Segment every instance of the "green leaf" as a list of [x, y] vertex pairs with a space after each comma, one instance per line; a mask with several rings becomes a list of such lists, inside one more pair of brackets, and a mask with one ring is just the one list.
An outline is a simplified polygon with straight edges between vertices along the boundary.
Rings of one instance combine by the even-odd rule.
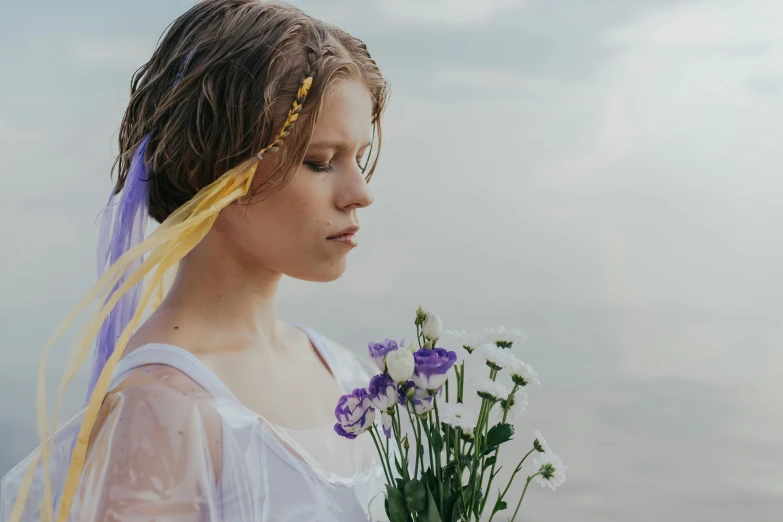
[[[456, 475], [458, 468], [458, 461], [455, 459], [449, 462], [443, 469], [444, 477], [447, 477], [452, 475]], [[462, 461], [462, 467], [470, 470], [472, 465], [472, 459], [467, 456], [462, 456], [460, 460]]]
[[[445, 520], [450, 520], [451, 512], [447, 504], [449, 498], [452, 494], [452, 479], [449, 477], [445, 477], [443, 482], [439, 483], [435, 489], [431, 490], [433, 497], [438, 501], [440, 510], [441, 518]], [[439, 505], [442, 499], [443, 505]]]
[[386, 484], [389, 506], [389, 517], [391, 522], [408, 522], [409, 518], [409, 513], [405, 506], [405, 499], [402, 493], [397, 489], [387, 484]]
[[431, 445], [436, 453], [440, 453], [443, 449], [444, 445], [444, 441], [439, 431], [440, 430], [433, 430], [431, 437]]
[[422, 475], [422, 481], [428, 488], [433, 489], [437, 484], [436, 476], [432, 468], [428, 468]]
[[423, 512], [427, 507], [427, 489], [422, 482], [414, 478], [406, 484], [404, 490], [405, 502], [409, 511], [414, 512]]
[[400, 476], [404, 476], [404, 474], [400, 463], [396, 455], [395, 454], [394, 460], [395, 466]]
[[487, 434], [485, 447], [483, 452], [485, 455], [490, 453], [496, 449], [499, 445], [512, 439], [514, 433], [514, 429], [512, 425], [505, 423], [498, 423], [489, 430]]
[[428, 500], [427, 502], [426, 511], [419, 516], [419, 522], [443, 522], [438, 511], [438, 507], [433, 497], [431, 492], [428, 490], [426, 491]]
[[463, 494], [465, 499], [469, 499], [472, 489], [471, 485], [466, 485], [461, 488], [461, 491], [457, 491], [455, 494], [456, 498], [453, 509], [452, 514], [451, 522], [460, 522], [463, 520], [467, 519], [467, 514], [468, 512], [463, 501]]
[[450, 494], [446, 499], [444, 503], [443, 513], [441, 513], [443, 520], [450, 521], [453, 519], [453, 515], [455, 510], [455, 505], [460, 496], [460, 491], [457, 491]]
[[486, 469], [494, 464], [496, 460], [496, 458], [494, 455], [487, 458], [484, 463], [483, 469]]
[[474, 494], [473, 486], [468, 486], [467, 492], [465, 496], [467, 503], [470, 508], [469, 511], [475, 513], [478, 520], [479, 516], [479, 511], [482, 498], [482, 493], [481, 489], [477, 487]]
[[506, 502], [499, 499], [498, 499], [493, 509], [492, 514], [496, 513], [496, 512], [504, 510], [508, 507]]

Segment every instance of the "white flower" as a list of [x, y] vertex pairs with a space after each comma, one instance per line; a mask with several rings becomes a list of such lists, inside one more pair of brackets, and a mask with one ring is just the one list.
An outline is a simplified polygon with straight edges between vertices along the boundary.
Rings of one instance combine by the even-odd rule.
[[484, 331], [483, 336], [485, 342], [489, 342], [506, 345], [505, 347], [510, 347], [514, 343], [518, 343], [523, 341], [527, 338], [524, 333], [517, 329], [508, 329], [502, 326], [497, 328], [491, 328]]
[[565, 482], [565, 472], [567, 468], [556, 454], [547, 451], [538, 455], [534, 460], [534, 465], [538, 474], [535, 478], [536, 482], [542, 486], [547, 486], [554, 491], [557, 487]]
[[506, 386], [487, 377], [481, 377], [472, 380], [471, 385], [477, 392], [480, 397], [492, 400], [499, 400], [507, 398], [510, 392]]
[[477, 423], [477, 417], [475, 413], [470, 410], [462, 403], [445, 403], [440, 412], [440, 421], [455, 428], [460, 428], [464, 431], [472, 433]]
[[[542, 448], [544, 453], [552, 453], [550, 446], [548, 445], [546, 441], [543, 437], [540, 431], [535, 431], [534, 434], [535, 440], [534, 445], [539, 452]], [[538, 448], [539, 444], [541, 449]]]
[[477, 347], [473, 355], [475, 357], [483, 358], [482, 362], [486, 362], [493, 370], [499, 370], [511, 364], [513, 356], [509, 350], [490, 343], [483, 343]]
[[508, 408], [508, 412], [506, 416], [505, 422], [510, 423], [514, 423], [520, 419], [527, 408], [528, 402], [527, 392], [523, 390], [517, 390], [514, 394], [501, 401], [501, 408], [496, 410], [493, 409], [491, 416], [495, 423], [503, 421], [504, 408]]
[[406, 382], [412, 377], [415, 367], [414, 354], [407, 350], [398, 350], [387, 353], [385, 361], [388, 373], [395, 382]]
[[441, 337], [443, 333], [443, 327], [441, 319], [435, 312], [428, 310], [424, 321], [422, 325], [422, 335], [427, 339], [435, 341]]
[[447, 347], [451, 347], [452, 344], [464, 349], [470, 353], [474, 351], [478, 346], [484, 342], [484, 340], [481, 334], [469, 333], [464, 330], [455, 331], [451, 330], [443, 332], [447, 342]]
[[518, 385], [524, 386], [532, 382], [540, 385], [539, 374], [529, 365], [519, 359], [509, 352], [510, 355], [509, 360], [510, 363], [507, 368], [512, 377], [513, 382]]

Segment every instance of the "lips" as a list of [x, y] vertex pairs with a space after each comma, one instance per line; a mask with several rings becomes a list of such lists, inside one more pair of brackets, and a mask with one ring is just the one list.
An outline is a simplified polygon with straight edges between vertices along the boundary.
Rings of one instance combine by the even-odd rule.
[[357, 225], [353, 225], [346, 228], [339, 232], [328, 237], [327, 239], [333, 239], [338, 238], [344, 236], [349, 236], [355, 234], [361, 228]]

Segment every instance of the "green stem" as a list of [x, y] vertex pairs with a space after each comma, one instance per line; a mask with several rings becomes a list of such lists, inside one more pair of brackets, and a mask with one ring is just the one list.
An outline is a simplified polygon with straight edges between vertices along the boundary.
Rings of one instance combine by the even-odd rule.
[[[524, 462], [528, 456], [536, 450], [533, 448], [524, 456], [518, 464], [511, 476], [505, 488], [498, 498], [498, 501], [500, 501], [504, 498], [508, 491], [516, 475], [521, 469]], [[489, 522], [494, 518], [495, 513], [493, 513], [489, 520]]]
[[451, 433], [451, 429], [443, 429], [442, 426], [438, 418], [438, 430], [443, 432], [445, 436], [445, 444], [446, 454], [445, 452], [446, 464], [449, 460], [451, 455], [451, 439], [450, 435]]
[[528, 477], [524, 488], [519, 500], [516, 508], [513, 515], [509, 522], [513, 522], [517, 514], [525, 495], [527, 489], [529, 485], [533, 478], [542, 472], [538, 472]]
[[393, 481], [387, 468], [386, 464], [388, 464], [388, 455], [383, 454], [381, 447], [378, 443], [375, 431], [376, 431], [374, 426], [369, 430], [377, 451], [381, 460], [386, 480], [388, 484], [393, 485]]
[[[419, 462], [421, 458], [420, 443], [420, 433], [417, 433], [417, 425], [414, 421], [411, 412], [410, 401], [406, 401], [406, 409], [408, 414], [415, 440], [416, 444], [415, 467], [414, 472], [414, 478], [418, 477], [418, 470]], [[422, 469], [423, 467], [423, 459], [422, 461]]]
[[[488, 482], [487, 484], [486, 491], [489, 491], [494, 478], [494, 475], [497, 462], [497, 458], [499, 453], [499, 446], [495, 449], [494, 455], [495, 459], [492, 464]], [[508, 412], [508, 408], [504, 410], [501, 423], [505, 423], [507, 418]], [[514, 384], [513, 388], [509, 397], [513, 396], [519, 387], [520, 385]], [[485, 508], [487, 499], [486, 495], [482, 502], [481, 512]]]
[[459, 470], [458, 475], [458, 482], [460, 490], [460, 494], [462, 501], [463, 507], [466, 507], [466, 501], [464, 495], [464, 488], [462, 485], [462, 477], [464, 469], [462, 466], [462, 463], [460, 447], [462, 431], [462, 428], [457, 428], [457, 431], [455, 432], [456, 444], [456, 450], [457, 466]]
[[[385, 439], [385, 451], [387, 456], [389, 455], [389, 451], [390, 439], [391, 438], [387, 437]], [[391, 462], [389, 462], [389, 467], [391, 466]]]
[[461, 368], [460, 373], [461, 377], [458, 388], [458, 402], [463, 402], [464, 394], [465, 369], [465, 363], [464, 360], [461, 364]]
[[474, 438], [474, 452], [470, 477], [470, 481], [473, 485], [472, 492], [470, 497], [471, 503], [468, 520], [469, 520], [473, 514], [473, 506], [475, 502], [476, 489], [478, 485], [478, 481], [476, 479], [478, 476], [479, 459], [479, 454], [481, 451], [481, 442], [483, 430], [484, 417], [486, 416], [485, 410], [489, 409], [485, 406], [490, 402], [486, 399], [482, 399], [482, 403], [476, 428]]
[[[438, 451], [436, 456], [438, 469], [439, 484], [443, 484], [443, 472], [442, 451]], [[437, 404], [437, 400], [433, 399], [434, 405], [435, 419], [436, 423], [435, 428], [439, 436], [440, 435], [441, 429], [441, 424], [439, 418], [439, 414]], [[439, 486], [439, 497], [440, 512], [443, 512], [443, 488]], [[448, 448], [446, 448], [446, 458], [448, 461]]]
[[[487, 401], [487, 408], [484, 409], [484, 417], [482, 421], [481, 438], [482, 442], [485, 442], [488, 434], [489, 415], [495, 403], [494, 401]], [[483, 481], [486, 469], [484, 465], [484, 454], [481, 455], [480, 475], [477, 484], [483, 488]], [[489, 378], [493, 381], [495, 381], [498, 371], [494, 369], [490, 368]], [[483, 498], [479, 507], [479, 513], [483, 512], [486, 498]], [[489, 488], [483, 489], [485, 496]], [[483, 446], [477, 446], [477, 448], [481, 448]], [[477, 515], [478, 520], [479, 515]]]
[[399, 406], [395, 405], [396, 412], [392, 424], [398, 448], [402, 462], [403, 479], [404, 479], [406, 483], [410, 480], [408, 468], [407, 454], [403, 450], [401, 439], [401, 430], [400, 421]]
[[[441, 428], [441, 424], [439, 418], [439, 414], [437, 404], [437, 400], [434, 399], [433, 401], [434, 405], [435, 419], [435, 428], [439, 435], [440, 434]], [[436, 457], [437, 455], [437, 460], [439, 476], [439, 480], [442, 481], [443, 478], [442, 467], [441, 451], [438, 451]], [[448, 452], [447, 457], [448, 459]]]
[[431, 442], [429, 439], [429, 432], [424, 422], [424, 419], [417, 415], [415, 415], [417, 422], [417, 427], [419, 435], [421, 442], [422, 466], [422, 475], [425, 470], [425, 466], [423, 461], [424, 455], [424, 450], [423, 445], [424, 439], [421, 434], [422, 432], [422, 426], [424, 426], [424, 432], [428, 440], [427, 452], [429, 456], [430, 461], [429, 461], [431, 470], [434, 467], [433, 462], [433, 451]]

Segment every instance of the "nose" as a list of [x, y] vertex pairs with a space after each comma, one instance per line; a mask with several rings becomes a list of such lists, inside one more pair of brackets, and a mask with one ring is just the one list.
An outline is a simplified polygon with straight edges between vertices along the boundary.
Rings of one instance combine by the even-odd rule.
[[337, 203], [342, 209], [361, 208], [369, 206], [374, 201], [374, 197], [369, 185], [365, 179], [365, 174], [355, 163], [350, 173], [346, 173], [344, 184], [338, 192]]

